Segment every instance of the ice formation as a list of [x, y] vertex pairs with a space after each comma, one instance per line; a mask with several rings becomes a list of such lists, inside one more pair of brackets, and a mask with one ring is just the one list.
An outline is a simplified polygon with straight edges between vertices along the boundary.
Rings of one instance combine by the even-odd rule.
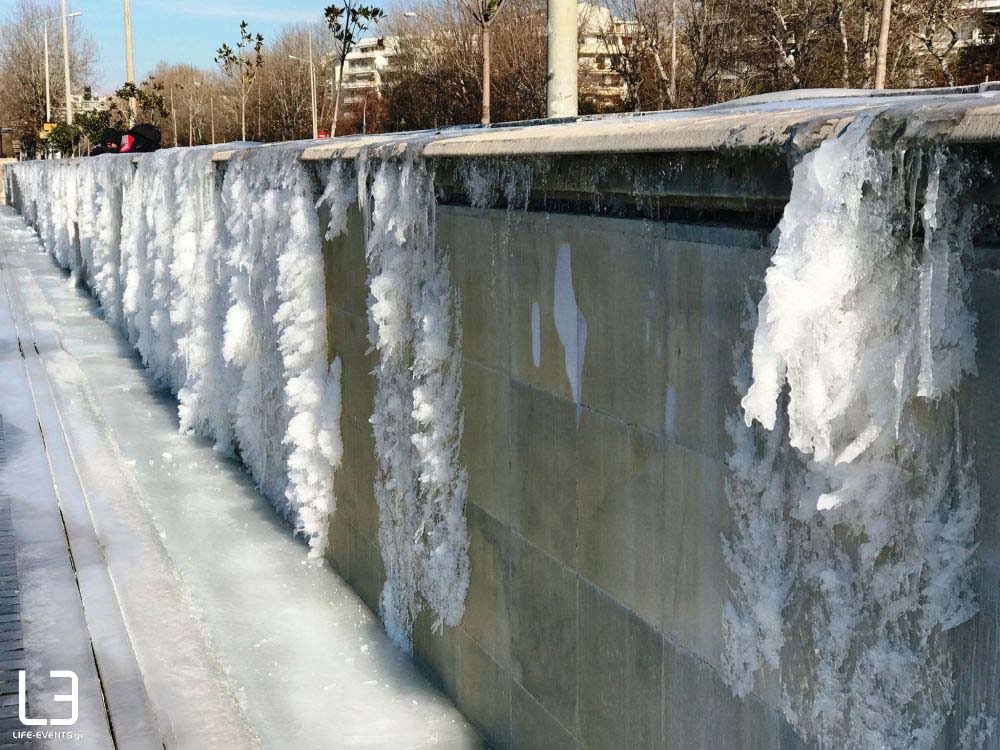
[[[288, 149], [238, 150], [222, 180], [211, 159], [214, 148], [168, 149], [140, 159], [135, 167], [129, 157], [111, 156], [72, 162], [18, 164], [15, 173], [25, 212], [58, 262], [92, 287], [109, 322], [122, 328], [157, 381], [178, 395], [180, 429], [210, 436], [221, 453], [238, 453], [263, 492], [294, 522], [296, 530], [309, 540], [311, 557], [320, 558], [327, 546], [329, 518], [334, 509], [333, 474], [340, 462], [340, 359], [328, 363], [323, 257], [311, 175]], [[343, 226], [342, 216], [334, 216], [334, 225]]]
[[405, 650], [411, 650], [411, 626], [425, 601], [436, 616], [434, 627], [457, 625], [461, 619], [469, 580], [468, 539], [464, 514], [467, 485], [466, 472], [458, 460], [463, 424], [459, 401], [461, 390], [461, 339], [459, 300], [450, 283], [447, 264], [436, 244], [433, 177], [425, 162], [410, 151], [401, 159], [379, 159], [377, 154], [362, 154], [358, 161], [359, 200], [365, 215], [370, 297], [369, 301], [370, 341], [379, 354], [373, 425], [378, 463], [374, 489], [380, 512], [380, 541], [387, 577], [380, 599], [381, 613], [389, 635]]
[[752, 690], [761, 668], [778, 670], [788, 719], [801, 731], [835, 747], [932, 747], [951, 708], [953, 684], [946, 632], [977, 613], [970, 573], [980, 496], [963, 448], [955, 396], [963, 375], [975, 371], [974, 315], [967, 309], [963, 256], [971, 248], [972, 211], [961, 197], [970, 182], [970, 167], [959, 156], [935, 144], [873, 146], [873, 119], [859, 118], [837, 139], [826, 141], [798, 164], [757, 313], [751, 358], [736, 354], [743, 414], [728, 421], [734, 443], [728, 492], [736, 526], [724, 549], [735, 580], [733, 600], [724, 613], [727, 647], [724, 660], [730, 683], [739, 696]]
[[326, 240], [345, 232], [349, 206], [359, 200], [366, 220], [366, 249], [369, 266], [371, 341], [380, 354], [373, 419], [377, 451], [376, 495], [380, 513], [380, 542], [388, 578], [381, 598], [383, 620], [396, 643], [409, 651], [412, 621], [425, 605], [435, 614], [435, 626], [459, 624], [469, 579], [468, 540], [464, 514], [468, 477], [458, 457], [462, 434], [460, 301], [450, 281], [447, 261], [435, 243], [433, 175], [418, 154], [400, 160], [361, 153], [355, 166], [339, 159], [320, 167], [321, 194], [316, 199], [312, 175], [297, 157], [302, 148], [294, 145], [236, 149], [222, 176], [211, 159], [217, 148], [170, 149], [138, 159], [112, 156], [73, 161], [18, 164], [13, 170], [20, 205], [58, 263], [91, 286], [109, 322], [121, 327], [158, 383], [178, 394], [180, 430], [209, 436], [220, 453], [238, 455], [262, 491], [310, 543], [310, 557], [321, 558], [328, 545], [329, 518], [335, 509], [333, 477], [344, 456], [341, 438], [341, 361], [327, 353], [326, 294], [320, 216], [326, 220]]
[[564, 350], [564, 365], [573, 400], [578, 406], [581, 402], [582, 375], [586, 348], [587, 332], [586, 321], [577, 303], [572, 281], [571, 258], [571, 249], [569, 244], [564, 242], [559, 247], [556, 261], [553, 312], [557, 334]]

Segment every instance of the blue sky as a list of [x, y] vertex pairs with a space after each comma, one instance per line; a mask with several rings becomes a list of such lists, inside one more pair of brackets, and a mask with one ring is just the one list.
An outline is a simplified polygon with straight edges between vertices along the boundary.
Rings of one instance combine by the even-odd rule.
[[[244, 0], [240, 2], [221, 0], [132, 0], [133, 30], [137, 75], [141, 80], [161, 59], [173, 63], [183, 62], [204, 66], [212, 65], [215, 51], [223, 40], [231, 42], [237, 38], [239, 21], [245, 18], [253, 31], [271, 39], [284, 24], [322, 20], [324, 7], [330, 2], [302, 0]], [[84, 15], [70, 21], [84, 26], [97, 43], [99, 51], [95, 87], [99, 92], [113, 89], [123, 81], [125, 76], [122, 4], [119, 0], [68, 0], [69, 11], [82, 11]], [[0, 0], [0, 15], [5, 15], [14, 4], [14, 0]]]

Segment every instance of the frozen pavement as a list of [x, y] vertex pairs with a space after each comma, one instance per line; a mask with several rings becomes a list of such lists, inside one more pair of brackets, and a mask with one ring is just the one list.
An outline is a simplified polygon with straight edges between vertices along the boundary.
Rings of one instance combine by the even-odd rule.
[[[58, 269], [11, 208], [0, 208], [0, 405], [7, 460], [0, 462], [0, 493], [10, 497], [21, 597], [21, 613], [32, 709], [42, 716], [66, 717], [66, 704], [51, 703], [51, 694], [67, 692], [64, 682], [48, 679], [48, 670], [74, 670], [79, 676], [79, 718], [71, 747], [248, 747], [340, 748], [478, 747], [482, 742], [456, 709], [391, 644], [375, 617], [332, 569], [306, 563], [307, 545], [295, 539], [238, 465], [217, 455], [207, 440], [178, 434], [175, 399], [156, 388], [122, 337], [102, 320], [91, 298]], [[54, 739], [49, 746], [65, 746], [70, 740]]]

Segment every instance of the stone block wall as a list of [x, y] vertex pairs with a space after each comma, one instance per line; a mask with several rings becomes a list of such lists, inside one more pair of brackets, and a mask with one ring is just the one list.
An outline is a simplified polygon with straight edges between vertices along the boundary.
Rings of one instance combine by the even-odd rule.
[[[736, 227], [443, 205], [437, 209], [437, 239], [450, 258], [452, 281], [462, 294], [464, 436], [461, 455], [469, 474], [470, 587], [461, 627], [432, 634], [427, 616], [417, 620], [414, 653], [495, 748], [797, 747], [798, 741], [777, 710], [774, 692], [735, 700], [718, 673], [722, 648], [721, 613], [728, 586], [719, 535], [727, 531], [725, 415], [737, 406], [732, 379], [734, 346], [742, 337], [748, 291], [767, 265], [766, 231]], [[331, 535], [331, 561], [376, 611], [383, 577], [373, 485], [375, 465], [370, 426], [376, 358], [368, 352], [364, 246], [360, 212], [352, 210], [347, 233], [326, 244], [330, 352], [343, 358], [345, 460], [335, 479], [338, 504]], [[567, 264], [578, 314], [567, 332], [565, 315]], [[566, 338], [575, 340], [579, 361], [567, 361]], [[579, 372], [579, 394], [573, 393], [574, 364]]]

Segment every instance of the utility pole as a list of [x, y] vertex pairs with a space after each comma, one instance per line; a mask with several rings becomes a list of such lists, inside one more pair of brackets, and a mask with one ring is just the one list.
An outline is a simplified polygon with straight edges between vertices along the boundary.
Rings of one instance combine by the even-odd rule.
[[47, 28], [48, 20], [43, 22], [44, 38], [44, 66], [45, 80], [46, 102], [46, 123], [51, 122], [52, 118], [51, 113], [51, 89], [50, 82], [49, 49]]
[[[135, 76], [131, 12], [131, 5], [130, 0], [124, 0], [125, 53], [126, 57], [126, 81], [135, 85]], [[130, 125], [134, 125], [138, 117], [138, 103], [135, 97], [129, 98], [130, 121]]]
[[317, 85], [313, 53], [313, 44], [312, 35], [310, 31], [309, 36], [309, 60], [310, 82], [311, 93], [312, 115], [313, 139], [318, 139], [318, 108]]
[[73, 124], [73, 115], [71, 93], [70, 56], [69, 45], [68, 20], [66, 4], [66, 0], [61, 0], [61, 9], [63, 44], [63, 53], [67, 124]]
[[314, 63], [312, 37], [310, 32], [309, 37], [309, 56], [307, 60], [294, 55], [288, 54], [289, 58], [300, 62], [308, 64], [309, 68], [312, 118], [312, 127], [313, 139], [318, 139], [318, 114], [317, 91], [317, 82]]
[[548, 0], [547, 11], [547, 117], [572, 117], [578, 114], [578, 70], [578, 39], [577, 0]]
[[490, 24], [488, 21], [483, 24], [481, 32], [483, 60], [482, 85], [482, 125], [489, 125], [491, 120], [491, 33]]
[[[64, 16], [57, 16], [43, 20], [44, 58], [45, 84], [46, 90], [46, 122], [52, 122], [51, 105], [50, 63], [49, 60], [50, 54], [48, 36], [48, 23], [62, 20]], [[66, 18], [71, 18], [81, 16], [83, 12], [75, 12], [67, 15]]]
[[[205, 89], [208, 93], [210, 108], [211, 136], [212, 144], [215, 144], [214, 108], [214, 96], [211, 90], [204, 87], [203, 82], [194, 81], [192, 86]], [[192, 134], [193, 128], [193, 106], [189, 106], [189, 146], [193, 144], [193, 138]], [[198, 110], [199, 115], [203, 108], [203, 102]]]
[[171, 82], [170, 93], [170, 104], [173, 127], [173, 133], [174, 147], [178, 147], [178, 131], [176, 111], [174, 100], [174, 92], [175, 84]]
[[876, 71], [874, 89], [881, 90], [885, 88], [885, 84], [887, 61], [887, 56], [889, 37], [889, 30], [891, 15], [891, 0], [883, 0], [879, 41], [877, 53]]

